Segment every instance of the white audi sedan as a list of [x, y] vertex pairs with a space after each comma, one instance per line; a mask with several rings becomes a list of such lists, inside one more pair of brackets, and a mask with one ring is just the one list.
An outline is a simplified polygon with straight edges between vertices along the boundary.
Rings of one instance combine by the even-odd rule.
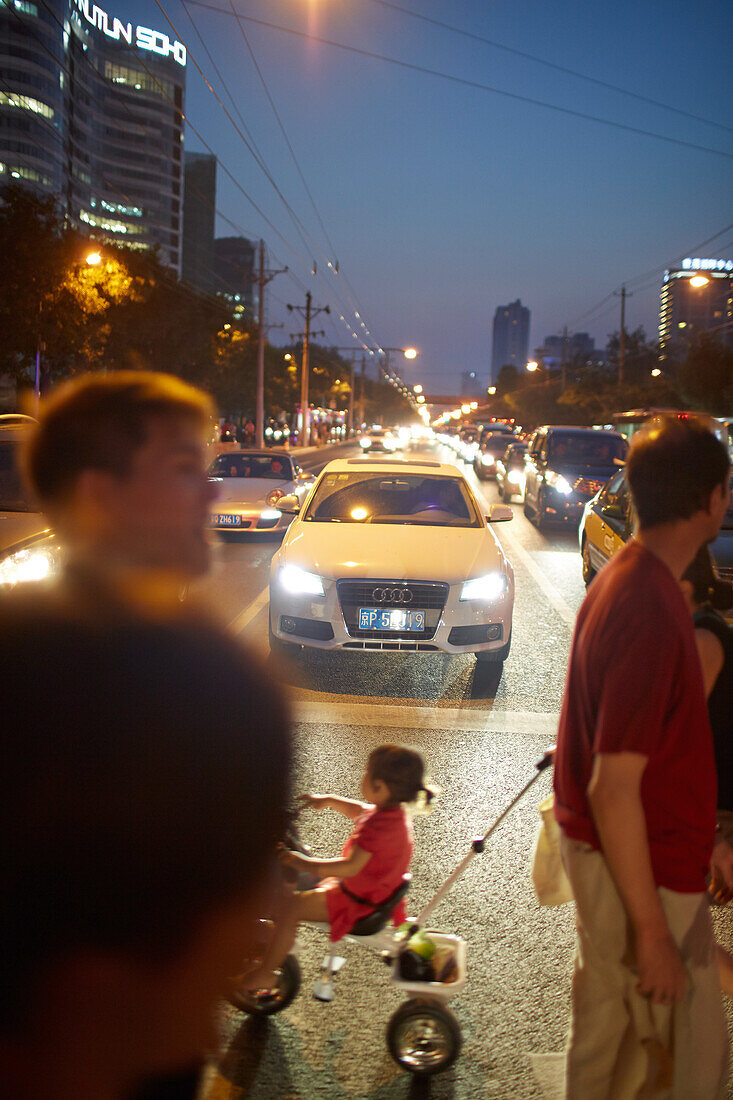
[[285, 530], [293, 517], [278, 510], [278, 501], [285, 496], [295, 495], [301, 503], [314, 483], [315, 477], [303, 472], [287, 452], [251, 450], [230, 450], [214, 459], [208, 471], [209, 478], [218, 484], [218, 498], [211, 504], [209, 527], [220, 531], [239, 532], [269, 532]]
[[300, 646], [329, 650], [441, 651], [449, 654], [474, 653], [478, 661], [503, 663], [510, 650], [514, 593], [514, 572], [489, 524], [513, 518], [510, 507], [495, 504], [487, 517], [465, 478], [453, 465], [427, 460], [355, 458], [335, 460], [326, 466], [302, 508], [293, 496], [280, 499], [277, 507], [296, 516], [272, 562], [270, 582], [270, 649], [291, 654]]

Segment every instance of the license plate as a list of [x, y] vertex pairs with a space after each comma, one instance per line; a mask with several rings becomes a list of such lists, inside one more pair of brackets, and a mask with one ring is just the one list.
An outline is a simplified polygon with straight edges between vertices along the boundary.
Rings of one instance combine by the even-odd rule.
[[242, 522], [242, 518], [241, 515], [223, 514], [215, 514], [213, 517], [214, 523], [219, 526], [230, 526], [232, 527], [241, 526]]
[[414, 631], [421, 632], [425, 630], [425, 610], [412, 610], [373, 608], [359, 608], [359, 630], [389, 631]]

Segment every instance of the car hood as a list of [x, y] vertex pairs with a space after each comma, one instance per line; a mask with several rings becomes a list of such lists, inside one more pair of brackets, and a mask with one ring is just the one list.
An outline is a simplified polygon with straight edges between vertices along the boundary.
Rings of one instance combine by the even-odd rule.
[[264, 501], [273, 490], [278, 489], [285, 494], [293, 491], [293, 482], [285, 480], [238, 478], [225, 478], [220, 480], [215, 479], [219, 489], [217, 500], [212, 503], [211, 510], [215, 512], [220, 511], [220, 504], [232, 502], [246, 503]]
[[326, 577], [340, 579], [357, 578], [407, 580], [423, 579], [455, 584], [467, 578], [508, 566], [494, 533], [488, 528], [459, 528], [377, 524], [373, 525], [296, 522], [291, 527], [281, 549], [280, 563], [288, 562]]
[[19, 547], [24, 541], [41, 535], [49, 531], [48, 521], [42, 513], [30, 512], [0, 511], [0, 557]]

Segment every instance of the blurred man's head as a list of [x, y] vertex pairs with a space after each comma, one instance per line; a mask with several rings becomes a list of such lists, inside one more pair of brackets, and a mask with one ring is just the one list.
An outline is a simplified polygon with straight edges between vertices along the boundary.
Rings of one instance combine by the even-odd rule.
[[695, 421], [669, 418], [634, 437], [627, 459], [627, 477], [640, 531], [692, 520], [700, 531], [700, 543], [714, 540], [722, 522], [728, 499], [729, 460], [726, 448], [706, 427]]
[[25, 455], [25, 469], [31, 490], [74, 556], [82, 556], [108, 568], [167, 571], [187, 580], [205, 572], [210, 561], [206, 534], [208, 507], [216, 493], [206, 476], [205, 438], [213, 408], [206, 394], [171, 376], [146, 371], [88, 375], [64, 384], [42, 406], [39, 424], [29, 437]]
[[[94, 1073], [130, 1087], [148, 1075], [185, 1066], [216, 1044], [212, 1008], [247, 953], [249, 924], [258, 916], [289, 793], [291, 751], [286, 710], [256, 661], [222, 632], [200, 619], [160, 622], [119, 613], [96, 619], [74, 612], [62, 596], [37, 591], [10, 597], [0, 605], [0, 695], [3, 701], [3, 735], [0, 744], [0, 943], [0, 1090], [5, 1096], [2, 1073], [18, 1051], [44, 1059], [57, 1043], [58, 1072]], [[90, 1086], [77, 1095], [106, 1095]]]

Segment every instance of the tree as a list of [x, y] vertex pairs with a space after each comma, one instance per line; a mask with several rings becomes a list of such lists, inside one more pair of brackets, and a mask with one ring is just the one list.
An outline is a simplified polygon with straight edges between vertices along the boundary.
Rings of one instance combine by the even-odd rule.
[[704, 333], [696, 336], [691, 344], [685, 361], [677, 370], [677, 379], [682, 395], [694, 408], [716, 415], [727, 414], [733, 406], [733, 348], [727, 346], [714, 334]]
[[514, 391], [520, 387], [520, 375], [515, 365], [511, 364], [505, 364], [500, 369], [498, 373], [496, 382], [497, 392], [501, 395]]
[[[624, 381], [630, 383], [646, 382], [651, 376], [651, 371], [658, 366], [659, 352], [658, 344], [647, 340], [644, 328], [640, 326], [632, 332], [626, 333], [625, 348]], [[609, 335], [606, 351], [611, 367], [611, 373], [613, 377], [618, 377], [618, 372], [620, 345], [620, 332], [615, 332]]]

